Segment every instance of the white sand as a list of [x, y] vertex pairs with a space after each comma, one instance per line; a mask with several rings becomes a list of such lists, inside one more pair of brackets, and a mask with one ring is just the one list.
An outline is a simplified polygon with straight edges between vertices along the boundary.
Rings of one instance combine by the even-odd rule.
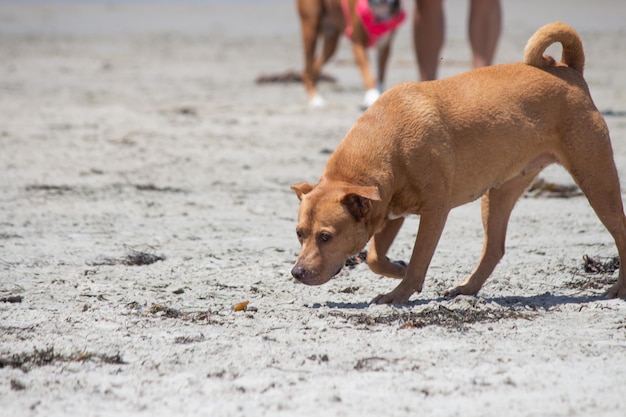
[[[359, 115], [362, 87], [347, 41], [327, 69], [339, 82], [320, 87], [329, 104], [324, 110], [307, 111], [302, 85], [255, 85], [256, 76], [301, 68], [300, 36], [293, 1], [272, 1], [253, 4], [0, 4], [0, 299], [0, 404], [1, 416], [410, 416], [622, 416], [626, 375], [626, 303], [598, 297], [617, 275], [588, 275], [581, 272], [583, 254], [606, 260], [617, 254], [612, 240], [584, 199], [523, 198], [511, 217], [506, 256], [477, 298], [441, 299], [442, 289], [459, 282], [476, 264], [483, 239], [477, 202], [453, 211], [427, 277], [425, 289], [407, 308], [368, 305], [370, 298], [392, 289], [398, 282], [377, 277], [363, 265], [345, 271], [323, 287], [298, 285], [288, 274], [299, 248], [294, 231], [298, 202], [288, 185], [301, 180], [316, 181], [329, 154]], [[620, 175], [626, 179], [626, 54], [623, 1], [573, 2], [562, 0], [526, 3], [507, 0], [498, 62], [520, 61], [526, 40], [540, 26], [556, 19], [572, 24], [581, 32], [587, 55], [586, 76], [598, 108], [606, 113]], [[469, 69], [469, 52], [465, 35], [465, 2], [448, 0], [448, 40], [443, 54], [442, 77]], [[396, 41], [388, 85], [416, 78], [409, 28], [404, 26]], [[419, 220], [410, 218], [391, 252], [395, 258], [408, 259]], [[133, 250], [166, 256], [166, 260], [146, 266], [129, 266], [113, 262]], [[543, 177], [556, 183], [572, 183], [563, 169], [550, 168]], [[249, 312], [232, 312], [233, 304], [249, 299]], [[479, 322], [462, 323], [464, 315]], [[20, 296], [21, 304], [6, 299]]]

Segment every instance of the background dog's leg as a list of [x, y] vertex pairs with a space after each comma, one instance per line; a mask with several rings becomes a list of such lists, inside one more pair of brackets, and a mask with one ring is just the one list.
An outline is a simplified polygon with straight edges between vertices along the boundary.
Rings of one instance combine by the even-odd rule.
[[482, 221], [485, 234], [481, 258], [475, 270], [458, 286], [445, 290], [444, 296], [456, 296], [460, 294], [469, 295], [476, 294], [493, 271], [505, 252], [505, 242], [508, 222], [512, 211], [518, 199], [535, 178], [542, 168], [538, 168], [522, 176], [518, 176], [506, 182], [498, 188], [492, 188], [482, 197], [481, 204]]
[[388, 60], [390, 56], [391, 50], [391, 45], [396, 31], [392, 31], [386, 38], [380, 40], [378, 46], [377, 77], [377, 88], [381, 94], [384, 92], [385, 88], [384, 84], [386, 76], [386, 71]]
[[375, 78], [369, 64], [366, 49], [364, 45], [353, 41], [353, 50], [356, 62], [361, 73], [366, 91], [363, 106], [368, 107], [373, 104], [380, 94], [377, 88]]
[[405, 275], [406, 267], [399, 263], [390, 261], [386, 256], [387, 252], [399, 231], [404, 221], [403, 217], [391, 220], [388, 220], [383, 229], [372, 237], [369, 249], [367, 255], [367, 263], [370, 269], [375, 273], [394, 278], [403, 278]]
[[416, 292], [421, 292], [425, 278], [425, 275], [442, 233], [447, 217], [449, 210], [442, 208], [427, 211], [420, 214], [420, 221], [417, 235], [411, 258], [405, 276], [397, 287], [391, 292], [387, 294], [377, 296], [372, 302], [382, 304], [403, 304], [407, 303], [411, 295]]
[[336, 50], [339, 40], [341, 33], [335, 28], [323, 28], [323, 47], [321, 55], [319, 55], [315, 63], [313, 70], [313, 76], [316, 83], [320, 76], [322, 67], [327, 63], [334, 54]]
[[323, 100], [317, 95], [316, 88], [317, 81], [314, 69], [315, 52], [318, 34], [320, 29], [322, 8], [320, 2], [298, 0], [298, 8], [301, 24], [305, 63], [302, 75], [304, 85], [308, 96], [309, 104], [313, 106], [319, 106], [323, 105]]

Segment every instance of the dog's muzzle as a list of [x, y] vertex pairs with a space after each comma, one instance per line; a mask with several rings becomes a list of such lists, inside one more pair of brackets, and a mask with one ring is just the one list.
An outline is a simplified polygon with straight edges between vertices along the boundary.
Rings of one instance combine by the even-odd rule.
[[300, 282], [306, 285], [320, 285], [325, 283], [340, 272], [342, 269], [342, 265], [330, 276], [326, 279], [322, 279], [313, 272], [306, 269], [300, 265], [296, 264], [291, 270], [292, 276]]

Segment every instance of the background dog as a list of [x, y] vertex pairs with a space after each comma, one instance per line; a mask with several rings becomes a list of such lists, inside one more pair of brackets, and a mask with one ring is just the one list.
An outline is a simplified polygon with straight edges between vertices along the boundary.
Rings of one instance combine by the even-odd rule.
[[[324, 101], [315, 89], [322, 67], [335, 53], [341, 33], [345, 32], [352, 42], [355, 59], [361, 73], [366, 91], [363, 106], [367, 107], [373, 103], [384, 89], [385, 72], [395, 29], [404, 19], [405, 14], [400, 5], [400, 0], [298, 0], [297, 5], [299, 17], [301, 22], [305, 61], [303, 79], [308, 96], [309, 106], [316, 107], [324, 105]], [[375, 78], [369, 64], [366, 49], [374, 45], [378, 46], [377, 78]], [[323, 37], [323, 47], [320, 55], [315, 57], [317, 41], [319, 37]]]

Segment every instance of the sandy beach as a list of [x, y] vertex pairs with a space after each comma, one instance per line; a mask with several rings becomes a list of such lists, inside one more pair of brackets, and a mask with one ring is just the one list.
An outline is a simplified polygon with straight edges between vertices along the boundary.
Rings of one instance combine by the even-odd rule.
[[[444, 289], [460, 282], [476, 266], [483, 238], [479, 201], [453, 210], [426, 278], [425, 288], [404, 307], [369, 305], [373, 296], [390, 291], [398, 282], [377, 276], [362, 263], [346, 269], [324, 286], [308, 287], [294, 281], [289, 272], [300, 249], [295, 234], [298, 200], [288, 185], [301, 181], [316, 182], [329, 155], [359, 116], [363, 90], [347, 39], [324, 72], [337, 80], [319, 87], [328, 103], [323, 109], [309, 109], [300, 83], [257, 83], [257, 78], [301, 70], [302, 62], [299, 27], [294, 1], [271, 0], [252, 2], [0, 2], [0, 413], [4, 416], [534, 416], [623, 416], [626, 379], [626, 302], [601, 297], [617, 278], [614, 243], [583, 196], [558, 192], [574, 184], [562, 167], [550, 167], [540, 176], [550, 186], [528, 193], [517, 203], [509, 227], [506, 255], [477, 297], [442, 298]], [[626, 183], [626, 5], [622, 0], [521, 2], [503, 0], [504, 22], [496, 63], [521, 61], [526, 40], [542, 25], [558, 19], [574, 26], [582, 37], [586, 54], [585, 76], [596, 104], [608, 122], [623, 191]], [[466, 37], [467, 1], [447, 0], [447, 40], [441, 57], [441, 78], [470, 70], [470, 52]], [[409, 25], [402, 26], [394, 44], [387, 85], [418, 79]], [[396, 259], [409, 259], [420, 219], [409, 217], [389, 254]]]

